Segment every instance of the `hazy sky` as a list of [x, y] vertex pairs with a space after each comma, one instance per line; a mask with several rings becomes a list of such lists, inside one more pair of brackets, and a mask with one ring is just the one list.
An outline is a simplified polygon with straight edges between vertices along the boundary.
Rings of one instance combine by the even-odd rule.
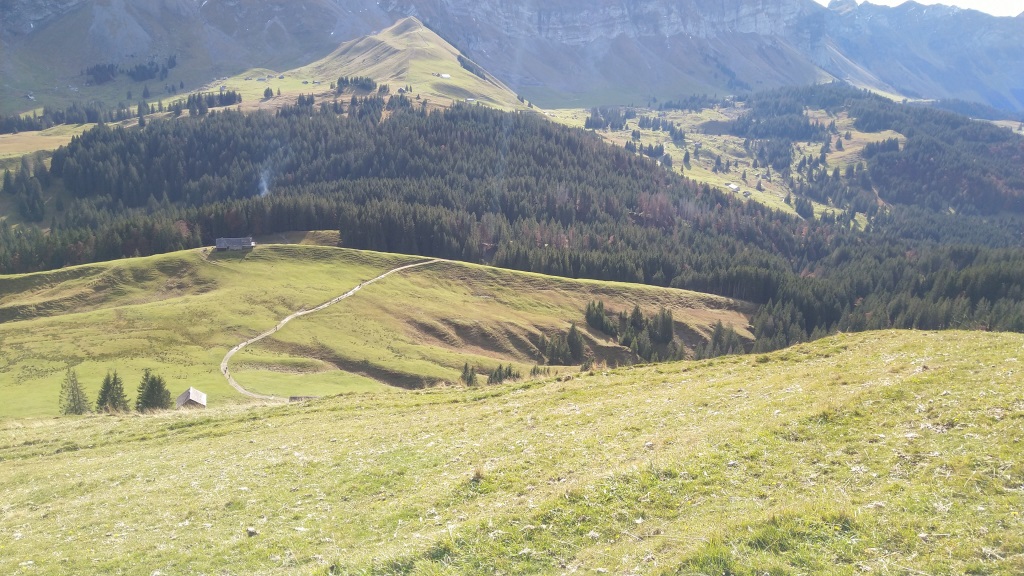
[[[1024, 11], [1024, 0], [915, 0], [921, 4], [943, 4], [978, 10], [999, 16], [1016, 16]], [[872, 4], [893, 6], [903, 4], [905, 0], [870, 0]], [[820, 4], [827, 5], [830, 0], [817, 0]], [[864, 0], [858, 0], [860, 4]]]

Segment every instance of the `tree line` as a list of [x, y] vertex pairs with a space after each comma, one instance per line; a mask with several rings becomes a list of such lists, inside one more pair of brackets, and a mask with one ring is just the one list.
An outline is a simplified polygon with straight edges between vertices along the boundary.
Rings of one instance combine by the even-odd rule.
[[[68, 368], [62, 382], [58, 401], [60, 413], [66, 415], [81, 415], [94, 411], [100, 413], [121, 413], [129, 411], [129, 404], [124, 388], [124, 383], [116, 370], [108, 371], [101, 384], [94, 407], [90, 401], [74, 369]], [[169, 409], [172, 404], [171, 395], [164, 378], [146, 368], [138, 385], [134, 409], [139, 412], [149, 412]]]

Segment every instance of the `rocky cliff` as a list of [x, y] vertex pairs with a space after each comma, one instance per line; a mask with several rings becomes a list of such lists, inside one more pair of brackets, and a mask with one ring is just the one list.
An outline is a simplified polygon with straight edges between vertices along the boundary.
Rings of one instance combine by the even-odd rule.
[[[0, 68], [8, 76], [0, 90], [30, 90], [18, 73], [27, 67], [52, 68], [52, 82], [57, 84], [91, 64], [143, 58], [157, 54], [179, 53], [184, 73], [198, 80], [252, 66], [289, 67], [325, 54], [342, 42], [386, 27], [400, 17], [414, 15], [512, 87], [545, 105], [640, 101], [671, 98], [694, 92], [725, 93], [838, 78], [912, 97], [954, 97], [977, 100], [1008, 109], [1024, 109], [1024, 18], [995, 18], [977, 12], [908, 3], [896, 9], [836, 0], [827, 9], [810, 0], [341, 0], [1, 0], [0, 5], [0, 38], [4, 46]], [[55, 44], [62, 52], [53, 58]]]
[[829, 47], [843, 59], [855, 64], [855, 69], [824, 58], [821, 62], [825, 69], [838, 77], [856, 82], [871, 84], [862, 74], [866, 72], [893, 92], [916, 98], [956, 98], [979, 101], [1003, 109], [1024, 110], [1024, 18], [996, 18], [980, 12], [938, 5], [926, 6], [911, 1], [898, 7], [891, 8], [867, 4], [844, 6], [833, 3], [825, 31]]

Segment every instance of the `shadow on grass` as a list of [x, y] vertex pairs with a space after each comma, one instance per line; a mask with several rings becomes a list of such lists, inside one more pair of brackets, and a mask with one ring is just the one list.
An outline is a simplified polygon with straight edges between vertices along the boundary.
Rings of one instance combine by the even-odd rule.
[[254, 252], [252, 249], [244, 250], [218, 250], [214, 248], [210, 248], [206, 256], [209, 261], [216, 262], [224, 262], [241, 261], [245, 260]]

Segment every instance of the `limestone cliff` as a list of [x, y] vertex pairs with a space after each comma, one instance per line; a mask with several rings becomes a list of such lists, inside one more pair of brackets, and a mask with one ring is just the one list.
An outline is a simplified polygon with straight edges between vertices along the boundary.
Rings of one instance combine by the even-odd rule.
[[0, 91], [32, 90], [16, 72], [30, 66], [49, 69], [56, 85], [94, 63], [114, 63], [176, 52], [184, 72], [199, 80], [253, 66], [290, 67], [323, 56], [343, 42], [384, 28], [403, 16], [415, 16], [497, 76], [528, 97], [550, 105], [638, 102], [699, 92], [720, 94], [839, 78], [913, 97], [974, 99], [1008, 109], [1024, 110], [1024, 18], [996, 18], [972, 11], [908, 3], [896, 9], [836, 0], [826, 8], [811, 0], [63, 0], [0, 0], [0, 71], [7, 76]]

